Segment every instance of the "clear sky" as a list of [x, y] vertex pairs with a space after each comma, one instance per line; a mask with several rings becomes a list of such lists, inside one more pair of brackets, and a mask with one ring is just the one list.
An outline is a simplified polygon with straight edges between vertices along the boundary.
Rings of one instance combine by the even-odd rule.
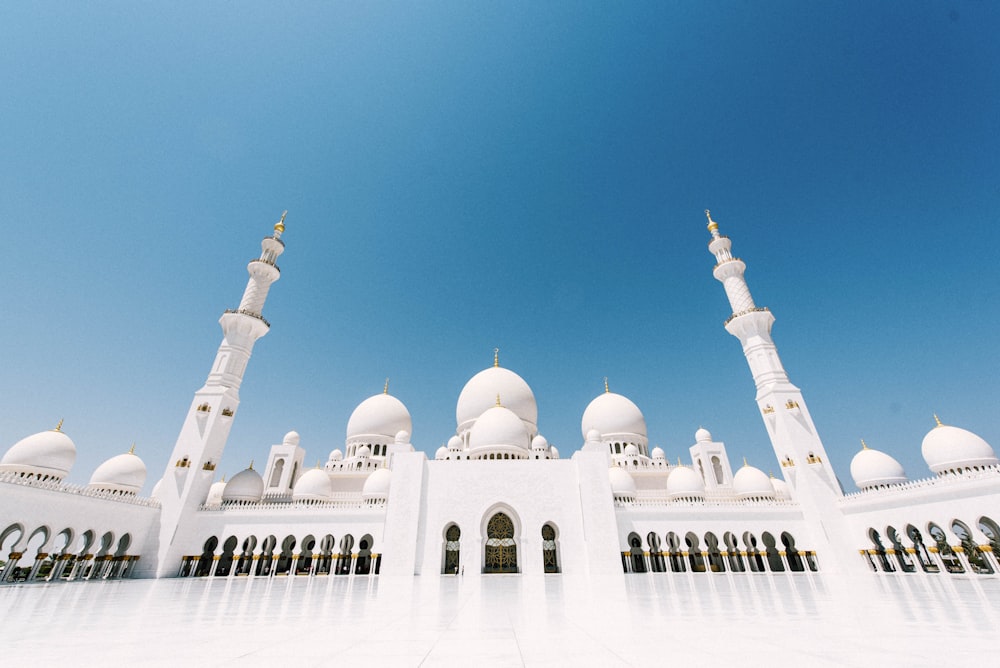
[[581, 445], [580, 417], [608, 375], [611, 389], [630, 397], [645, 413], [651, 443], [684, 460], [699, 425], [727, 444], [731, 460], [779, 472], [754, 400], [754, 387], [738, 342], [721, 327], [730, 309], [714, 278], [703, 209], [709, 208], [744, 260], [755, 300], [776, 313], [775, 339], [792, 381], [801, 387], [840, 479], [853, 491], [848, 466], [861, 438], [899, 458], [911, 478], [929, 475], [918, 448], [936, 413], [999, 446], [997, 334], [1000, 329], [1000, 232], [1000, 4], [991, 2], [574, 2], [293, 3], [5, 3], [0, 9], [0, 209], [4, 230], [0, 446], [64, 422], [80, 453], [69, 480], [85, 483], [98, 463], [135, 443], [150, 472], [146, 492], [161, 475], [194, 391], [202, 385], [220, 341], [219, 314], [237, 305], [246, 281], [245, 265], [284, 209], [289, 209], [281, 276], [263, 310], [273, 329], [256, 347], [220, 473], [233, 475], [295, 428], [311, 464], [342, 444], [350, 411], [391, 377], [390, 391], [410, 408], [416, 447], [431, 454], [455, 432], [455, 402], [467, 378], [491, 364], [493, 348], [536, 392], [540, 431], [567, 456]]

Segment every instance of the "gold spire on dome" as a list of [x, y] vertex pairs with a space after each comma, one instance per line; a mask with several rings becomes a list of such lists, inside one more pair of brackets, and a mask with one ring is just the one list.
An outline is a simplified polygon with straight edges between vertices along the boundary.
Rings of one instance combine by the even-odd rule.
[[501, 399], [499, 393], [497, 394], [496, 403], [496, 407], [502, 407]]
[[255, 460], [251, 459], [248, 469], [251, 470], [253, 470], [254, 462], [254, 461]]
[[496, 347], [493, 352], [494, 352], [494, 361], [493, 366], [495, 367], [499, 367], [499, 349], [500, 348]]
[[63, 426], [64, 420], [60, 419], [57, 425], [52, 431], [57, 432], [61, 432], [62, 424]]
[[127, 454], [135, 455], [135, 442], [133, 441]]
[[225, 474], [223, 474], [220, 482], [225, 482]]
[[745, 467], [749, 467], [746, 456], [744, 456], [743, 459], [743, 466]]
[[608, 381], [608, 377], [604, 377], [604, 383], [605, 393], [610, 393]]
[[718, 225], [711, 217], [709, 208], [704, 211], [708, 221], [707, 227], [710, 232], [714, 232], [718, 231]]
[[388, 376], [385, 380], [383, 394], [388, 394], [389, 383], [389, 379]]
[[866, 443], [864, 439], [862, 437], [861, 442], [862, 445], [864, 450], [868, 450], [869, 448]]
[[681, 459], [680, 455], [678, 458], [677, 465], [678, 466], [682, 466]]
[[318, 457], [317, 462], [315, 468], [316, 469], [321, 469], [320, 460]]
[[274, 231], [280, 234], [284, 233], [285, 229], [284, 221], [288, 212], [286, 209], [282, 214], [279, 221], [274, 225]]
[[940, 420], [937, 414], [934, 414], [933, 416], [936, 423], [936, 427], [940, 427], [944, 426]]

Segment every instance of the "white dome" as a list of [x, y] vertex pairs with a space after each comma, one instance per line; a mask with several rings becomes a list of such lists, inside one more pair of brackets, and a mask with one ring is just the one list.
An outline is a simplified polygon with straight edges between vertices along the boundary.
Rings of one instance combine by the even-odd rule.
[[589, 429], [585, 436], [585, 442], [600, 443], [602, 439], [601, 433], [596, 429]]
[[624, 396], [610, 392], [606, 392], [593, 399], [585, 410], [581, 423], [581, 433], [586, 437], [590, 430], [595, 429], [601, 433], [603, 439], [611, 440], [625, 436], [639, 436], [643, 442], [646, 438], [646, 425], [643, 414], [633, 402]]
[[357, 451], [357, 457], [362, 458], [367, 458], [371, 456], [371, 449], [366, 445], [362, 445]]
[[108, 459], [97, 468], [91, 477], [88, 487], [96, 489], [134, 494], [138, 494], [145, 482], [147, 474], [147, 470], [143, 461], [136, 455], [130, 451], [129, 453], [121, 454]]
[[375, 435], [392, 438], [400, 431], [412, 432], [412, 424], [411, 417], [404, 404], [392, 395], [381, 393], [368, 398], [359, 404], [352, 413], [349, 419], [346, 432], [347, 439]]
[[924, 437], [921, 448], [923, 457], [929, 468], [935, 473], [961, 469], [968, 467], [985, 466], [997, 464], [998, 460], [991, 446], [979, 436], [969, 431], [957, 427], [939, 424]]
[[652, 459], [657, 460], [665, 460], [665, 452], [661, 447], [657, 446], [652, 451]]
[[328, 461], [339, 461], [343, 460], [343, 452], [339, 449], [335, 449], [330, 452]]
[[769, 477], [761, 470], [753, 466], [745, 465], [733, 477], [733, 489], [738, 498], [773, 498], [776, 492]]
[[259, 502], [263, 494], [264, 484], [260, 474], [252, 468], [248, 468], [235, 475], [226, 485], [222, 497], [224, 502]]
[[435, 454], [435, 460], [446, 460], [449, 454], [449, 450], [444, 446], [440, 446], [437, 450]]
[[470, 449], [499, 446], [515, 446], [528, 451], [530, 445], [529, 435], [521, 418], [511, 410], [503, 406], [495, 406], [485, 412], [475, 421], [470, 434]]
[[59, 430], [50, 430], [29, 436], [15, 443], [0, 460], [0, 472], [10, 472], [32, 474], [40, 476], [51, 476], [59, 480], [67, 475], [75, 462], [76, 454], [76, 446], [68, 436]]
[[394, 441], [395, 444], [408, 444], [410, 441], [410, 433], [405, 430], [401, 430], [395, 434]]
[[295, 483], [292, 496], [294, 501], [326, 501], [330, 499], [333, 491], [333, 487], [328, 473], [320, 469], [315, 468], [307, 471]]
[[532, 438], [531, 445], [532, 450], [544, 450], [548, 449], [549, 445], [546, 438], [541, 435], [536, 435], [533, 440]]
[[488, 410], [496, 404], [498, 395], [503, 406], [515, 413], [524, 423], [530, 436], [537, 434], [537, 406], [533, 393], [528, 385], [519, 375], [505, 368], [494, 366], [479, 372], [468, 381], [460, 393], [456, 409], [457, 430], [459, 434], [464, 432]]
[[620, 496], [634, 497], [636, 493], [636, 483], [630, 474], [620, 467], [610, 467], [608, 473], [613, 495], [617, 497]]
[[[207, 496], [206, 503], [208, 505], [217, 506], [222, 503], [224, 490], [227, 484], [224, 480], [220, 480], [213, 483], [210, 488]], [[154, 495], [155, 497], [156, 488], [154, 488]]]
[[866, 446], [853, 457], [850, 466], [851, 475], [856, 485], [861, 489], [901, 483], [907, 480], [904, 470], [897, 460], [885, 453]]
[[624, 449], [624, 455], [628, 457], [636, 457], [639, 453], [638, 449], [635, 445], [630, 443]]
[[712, 441], [712, 434], [708, 430], [703, 428], [699, 428], [695, 433], [695, 438], [697, 442], [708, 442]]
[[286, 445], [298, 446], [300, 443], [300, 435], [295, 431], [290, 431], [284, 436], [283, 440], [283, 444]]
[[450, 451], [461, 451], [463, 448], [463, 444], [462, 440], [459, 436], [455, 435], [450, 438], [447, 445], [447, 449]]
[[781, 498], [790, 499], [791, 495], [790, 489], [787, 483], [782, 478], [770, 477], [770, 482], [774, 490], [777, 497]]
[[550, 452], [550, 459], [559, 459], [559, 452], [556, 446], [550, 446], [549, 450]]
[[668, 495], [672, 498], [704, 497], [704, 482], [698, 474], [690, 468], [685, 466], [678, 466], [671, 471], [667, 479], [667, 489]]
[[363, 488], [362, 496], [366, 499], [381, 498], [387, 498], [389, 492], [391, 480], [391, 474], [389, 470], [384, 468], [380, 468], [371, 474], [365, 481]]

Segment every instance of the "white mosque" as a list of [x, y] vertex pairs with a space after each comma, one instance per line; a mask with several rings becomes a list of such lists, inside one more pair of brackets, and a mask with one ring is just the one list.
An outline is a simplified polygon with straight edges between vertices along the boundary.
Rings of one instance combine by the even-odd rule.
[[757, 387], [756, 401], [783, 477], [777, 479], [745, 463], [733, 466], [724, 444], [703, 428], [694, 433], [688, 463], [667, 461], [661, 448], [650, 449], [644, 415], [631, 399], [606, 390], [582, 410], [580, 449], [561, 455], [539, 432], [539, 417], [533, 391], [517, 373], [501, 366], [499, 358], [468, 381], [457, 399], [455, 435], [430, 459], [411, 445], [412, 421], [406, 406], [386, 390], [361, 402], [348, 420], [344, 447], [329, 452], [324, 465], [308, 469], [298, 434], [292, 431], [270, 449], [259, 472], [252, 465], [226, 481], [215, 478], [239, 404], [239, 389], [255, 343], [270, 330], [262, 312], [270, 287], [280, 276], [276, 261], [284, 249], [284, 215], [248, 266], [250, 278], [239, 306], [221, 315], [223, 339], [205, 383], [195, 394], [174, 447], [149, 498], [138, 496], [147, 478], [147, 465], [131, 451], [100, 464], [85, 487], [63, 482], [76, 458], [76, 446], [60, 426], [17, 441], [0, 458], [0, 583], [86, 581], [128, 578], [244, 578], [486, 574], [730, 573], [734, 574], [868, 571], [930, 574], [935, 578], [993, 576], [1000, 570], [1000, 464], [991, 446], [973, 432], [938, 422], [923, 439], [922, 453], [932, 476], [910, 481], [892, 455], [862, 446], [849, 470], [860, 492], [843, 493], [800, 390], [790, 381], [771, 338], [772, 312], [756, 305], [744, 279], [745, 263], [731, 254], [731, 242], [708, 216], [715, 278], [721, 282], [733, 310], [725, 329], [740, 341]]

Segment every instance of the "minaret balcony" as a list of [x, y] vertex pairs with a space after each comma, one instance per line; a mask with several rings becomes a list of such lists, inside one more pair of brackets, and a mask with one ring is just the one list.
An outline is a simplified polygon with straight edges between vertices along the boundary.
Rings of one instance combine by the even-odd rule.
[[264, 323], [269, 329], [270, 323], [261, 315], [245, 309], [226, 309], [225, 312], [227, 314], [236, 314], [248, 316], [256, 319]]
[[737, 313], [732, 314], [724, 323], [724, 325], [727, 325], [735, 319], [748, 314], [758, 312], [769, 312], [769, 307], [755, 307], [753, 308], [744, 310]]

